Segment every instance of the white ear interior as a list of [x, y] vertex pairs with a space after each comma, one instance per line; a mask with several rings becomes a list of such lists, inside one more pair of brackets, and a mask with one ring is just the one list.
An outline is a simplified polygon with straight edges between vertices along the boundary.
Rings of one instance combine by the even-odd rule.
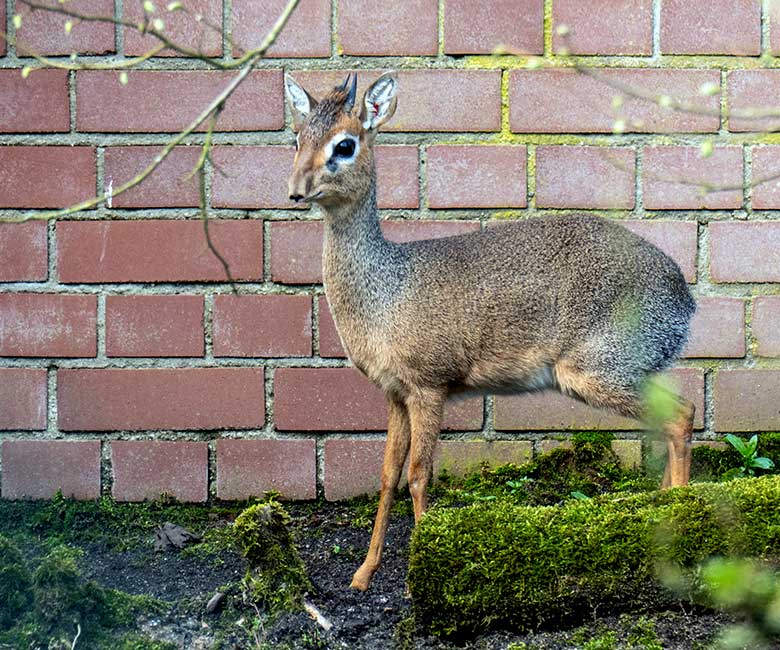
[[285, 85], [286, 95], [293, 109], [303, 117], [305, 117], [311, 111], [311, 107], [309, 97], [303, 88], [296, 83], [293, 78], [289, 76], [285, 76]]
[[366, 118], [363, 125], [364, 129], [371, 129], [375, 128], [384, 122], [387, 118], [393, 104], [393, 100], [397, 91], [397, 81], [393, 75], [386, 73], [376, 80], [368, 90], [365, 96]]

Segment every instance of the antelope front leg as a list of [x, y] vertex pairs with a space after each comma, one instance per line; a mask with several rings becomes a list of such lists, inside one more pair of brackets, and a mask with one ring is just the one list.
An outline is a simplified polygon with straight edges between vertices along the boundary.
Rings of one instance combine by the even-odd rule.
[[440, 431], [443, 406], [446, 395], [443, 391], [427, 390], [419, 390], [407, 399], [411, 428], [411, 448], [409, 468], [409, 487], [413, 502], [415, 520], [416, 524], [427, 508], [427, 488], [432, 476], [434, 452]]
[[695, 407], [691, 402], [681, 399], [677, 419], [667, 424], [664, 431], [667, 440], [668, 452], [668, 459], [662, 484], [662, 488], [687, 485], [690, 477], [691, 453], [691, 444]]
[[409, 449], [411, 431], [408, 411], [405, 404], [388, 399], [389, 412], [388, 417], [388, 435], [385, 450], [381, 480], [381, 489], [378, 510], [366, 559], [353, 576], [351, 587], [364, 592], [369, 586], [372, 578], [380, 564], [383, 546], [394, 496]]

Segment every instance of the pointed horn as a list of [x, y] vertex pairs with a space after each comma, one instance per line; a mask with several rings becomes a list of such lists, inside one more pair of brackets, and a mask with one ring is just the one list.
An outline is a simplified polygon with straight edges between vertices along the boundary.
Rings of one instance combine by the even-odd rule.
[[342, 86], [342, 90], [347, 90], [347, 97], [344, 104], [344, 110], [347, 112], [351, 112], [355, 104], [357, 87], [357, 73], [349, 73]]

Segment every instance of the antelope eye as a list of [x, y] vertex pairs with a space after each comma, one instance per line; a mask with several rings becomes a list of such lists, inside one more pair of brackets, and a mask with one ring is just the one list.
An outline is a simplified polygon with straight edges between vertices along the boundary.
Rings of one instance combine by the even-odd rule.
[[334, 149], [334, 154], [339, 157], [348, 158], [354, 154], [355, 150], [355, 141], [351, 139], [344, 139], [337, 144]]

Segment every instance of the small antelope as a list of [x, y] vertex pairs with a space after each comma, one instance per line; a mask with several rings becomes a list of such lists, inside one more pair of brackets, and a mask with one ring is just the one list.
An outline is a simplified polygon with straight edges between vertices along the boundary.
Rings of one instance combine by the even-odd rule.
[[[288, 75], [285, 93], [300, 125], [289, 189], [290, 200], [319, 203], [325, 216], [323, 274], [327, 298], [343, 345], [354, 365], [384, 391], [390, 413], [379, 504], [367, 558], [354, 575], [352, 587], [365, 591], [379, 566], [392, 500], [408, 454], [408, 479], [416, 522], [424, 512], [444, 403], [448, 397], [487, 393], [518, 393], [552, 388], [592, 405], [639, 420], [648, 414], [642, 391], [648, 377], [670, 366], [685, 344], [695, 303], [678, 265], [656, 247], [612, 221], [588, 215], [555, 216], [529, 219], [461, 236], [399, 244], [384, 239], [378, 219], [373, 144], [379, 129], [395, 112], [398, 83], [393, 71], [381, 75], [365, 92], [361, 105], [356, 105], [356, 76], [351, 76], [318, 102]], [[694, 405], [675, 396], [675, 414], [663, 427], [670, 451], [663, 486], [682, 486], [688, 482]]]

